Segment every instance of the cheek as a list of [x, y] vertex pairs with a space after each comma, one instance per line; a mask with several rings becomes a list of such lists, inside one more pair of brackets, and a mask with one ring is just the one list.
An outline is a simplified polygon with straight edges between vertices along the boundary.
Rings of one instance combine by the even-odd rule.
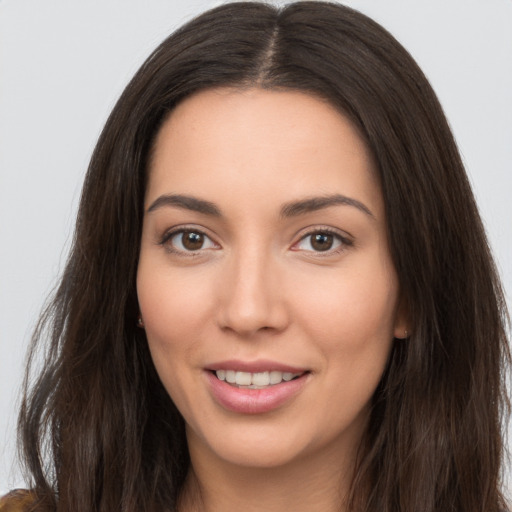
[[193, 341], [195, 328], [199, 328], [204, 324], [201, 320], [208, 314], [213, 300], [203, 279], [199, 276], [189, 275], [185, 272], [173, 272], [164, 268], [160, 270], [152, 265], [146, 265], [141, 261], [137, 278], [137, 290], [139, 305], [146, 327], [148, 338], [171, 344], [180, 342], [179, 346], [184, 346]]
[[172, 272], [167, 268], [158, 268], [156, 263], [150, 264], [141, 259], [137, 277], [137, 290], [140, 310], [145, 324], [146, 335], [151, 355], [156, 369], [165, 387], [175, 401], [180, 401], [180, 384], [190, 376], [184, 369], [194, 363], [194, 355], [198, 353], [198, 347], [204, 337], [205, 319], [209, 314], [212, 302], [206, 286], [201, 286], [193, 279], [187, 278], [186, 272]]
[[137, 277], [137, 290], [140, 310], [144, 320], [146, 335], [151, 356], [161, 382], [180, 411], [187, 417], [194, 408], [193, 401], [198, 392], [197, 388], [198, 376], [203, 370], [197, 361], [197, 355], [201, 353], [201, 341], [205, 336], [204, 331], [206, 324], [205, 319], [209, 314], [212, 301], [206, 286], [200, 286], [193, 278], [187, 277], [186, 272], [171, 272], [166, 264], [159, 267], [155, 261], [147, 262], [141, 259]]
[[367, 405], [371, 399], [386, 367], [393, 341], [393, 330], [398, 289], [392, 274], [380, 274], [384, 277], [378, 280], [375, 275], [366, 277], [355, 274], [344, 279], [332, 280], [322, 288], [318, 287], [314, 293], [309, 295], [304, 311], [308, 311], [308, 323], [303, 328], [308, 330], [310, 339], [314, 339], [323, 359], [325, 389], [329, 390], [330, 399], [323, 409], [323, 414], [327, 423], [338, 425], [365, 413]]
[[392, 340], [398, 292], [398, 288], [393, 270], [386, 269], [382, 272], [361, 272], [353, 271], [338, 275], [328, 276], [323, 280], [317, 280], [303, 291], [298, 290], [297, 295], [301, 297], [297, 304], [303, 313], [298, 313], [308, 324], [308, 328], [316, 332], [315, 338], [322, 340], [329, 340], [338, 347], [343, 346], [357, 348], [377, 338], [384, 340]]
[[[393, 269], [389, 266], [368, 265], [364, 271], [353, 269], [345, 274], [341, 273], [319, 282], [310, 288], [310, 293], [299, 292], [302, 297], [300, 305], [301, 311], [296, 314], [303, 318], [303, 329], [308, 332], [308, 338], [314, 340], [321, 354], [326, 368], [330, 370], [325, 374], [330, 388], [347, 409], [355, 410], [369, 400], [380, 380], [386, 365], [393, 342], [394, 327], [398, 294], [398, 283]], [[333, 410], [326, 414], [336, 414]]]

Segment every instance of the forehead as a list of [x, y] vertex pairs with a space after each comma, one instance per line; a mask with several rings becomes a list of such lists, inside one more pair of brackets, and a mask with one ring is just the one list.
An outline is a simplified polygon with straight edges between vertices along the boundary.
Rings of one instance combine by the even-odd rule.
[[162, 193], [217, 194], [230, 189], [240, 196], [265, 198], [285, 202], [293, 196], [325, 195], [337, 192], [354, 196], [381, 208], [381, 194], [371, 156], [362, 138], [349, 120], [327, 102], [311, 95], [295, 91], [273, 91], [254, 89], [219, 88], [203, 91], [188, 98], [177, 106], [163, 125], [157, 137], [151, 162], [146, 204]]

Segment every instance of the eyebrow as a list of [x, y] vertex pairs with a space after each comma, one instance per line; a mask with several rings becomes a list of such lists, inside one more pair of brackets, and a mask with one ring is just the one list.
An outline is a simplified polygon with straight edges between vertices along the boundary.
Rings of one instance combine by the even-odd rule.
[[176, 207], [200, 213], [206, 215], [217, 217], [221, 216], [220, 210], [214, 203], [186, 195], [177, 194], [163, 195], [159, 197], [151, 204], [147, 210], [148, 214], [162, 207], [167, 206]]
[[342, 205], [351, 206], [356, 208], [374, 219], [375, 217], [369, 208], [365, 204], [355, 199], [339, 194], [335, 194], [325, 196], [308, 198], [303, 200], [286, 203], [281, 210], [281, 217], [293, 217], [327, 208], [333, 206]]
[[[299, 216], [304, 214], [321, 210], [329, 207], [341, 205], [350, 206], [354, 207], [374, 219], [375, 217], [369, 208], [361, 202], [355, 199], [339, 194], [307, 198], [302, 200], [289, 202], [283, 205], [280, 212], [281, 217], [286, 218]], [[150, 213], [165, 206], [176, 207], [215, 217], [222, 217], [221, 211], [214, 203], [191, 196], [179, 194], [160, 195], [149, 207], [146, 213]]]

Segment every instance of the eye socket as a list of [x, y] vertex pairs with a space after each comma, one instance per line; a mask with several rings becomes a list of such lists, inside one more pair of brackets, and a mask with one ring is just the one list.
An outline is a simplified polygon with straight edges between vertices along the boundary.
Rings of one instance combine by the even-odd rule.
[[[177, 253], [188, 254], [192, 255], [201, 251], [211, 249], [215, 249], [219, 247], [210, 237], [200, 230], [194, 229], [179, 229], [166, 234], [161, 242], [170, 252]], [[292, 248], [293, 250], [329, 254], [340, 252], [347, 247], [353, 245], [352, 241], [341, 235], [328, 229], [318, 229], [304, 235]]]
[[335, 253], [347, 246], [353, 245], [351, 241], [341, 236], [340, 234], [334, 233], [328, 230], [316, 230], [318, 231], [311, 232], [302, 237], [294, 247], [294, 250], [298, 250], [321, 253]]
[[217, 248], [217, 245], [204, 233], [198, 230], [188, 229], [182, 229], [170, 233], [162, 240], [162, 244], [167, 246], [171, 252], [193, 253], [199, 251], [207, 249]]

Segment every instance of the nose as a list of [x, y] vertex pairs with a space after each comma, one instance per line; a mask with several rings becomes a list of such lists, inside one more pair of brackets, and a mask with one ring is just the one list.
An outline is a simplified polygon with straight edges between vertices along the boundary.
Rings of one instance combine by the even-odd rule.
[[265, 255], [256, 248], [244, 250], [242, 254], [234, 255], [224, 270], [222, 282], [219, 287], [218, 324], [221, 329], [234, 332], [240, 336], [247, 338], [263, 331], [279, 332], [285, 329], [289, 321], [289, 313], [286, 304], [285, 290], [283, 289], [279, 266], [270, 255]]

